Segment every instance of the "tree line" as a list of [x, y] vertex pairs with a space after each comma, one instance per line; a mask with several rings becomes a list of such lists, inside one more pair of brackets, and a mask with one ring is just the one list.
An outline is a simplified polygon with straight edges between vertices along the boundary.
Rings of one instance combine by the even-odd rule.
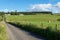
[[0, 15], [8, 14], [15, 15], [21, 15], [19, 14], [27, 15], [31, 15], [42, 14], [52, 14], [52, 12], [47, 11], [49, 12], [20, 12], [14, 11], [16, 12], [0, 12]]

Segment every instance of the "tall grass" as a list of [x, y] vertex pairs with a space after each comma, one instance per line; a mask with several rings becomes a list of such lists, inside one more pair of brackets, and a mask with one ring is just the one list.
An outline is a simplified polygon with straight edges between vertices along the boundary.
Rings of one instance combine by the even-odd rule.
[[[60, 40], [60, 30], [57, 29], [58, 26], [57, 25], [56, 27], [57, 23], [54, 28], [52, 26], [48, 26], [45, 28], [41, 26], [45, 26], [43, 24], [39, 27], [30, 23], [31, 24], [23, 24], [15, 22], [8, 22], [11, 24], [17, 27], [31, 32], [39, 35], [48, 39], [45, 40]], [[40, 27], [41, 27], [41, 28], [40, 29]]]
[[0, 17], [0, 21], [4, 20], [3, 19], [1, 15]]
[[7, 33], [6, 28], [4, 22], [0, 22], [0, 40], [7, 40]]

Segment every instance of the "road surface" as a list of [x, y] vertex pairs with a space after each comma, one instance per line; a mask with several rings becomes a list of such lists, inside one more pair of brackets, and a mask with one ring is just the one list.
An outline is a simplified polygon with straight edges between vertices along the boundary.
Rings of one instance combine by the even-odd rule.
[[18, 28], [17, 28], [14, 26], [7, 23], [6, 23], [9, 36], [9, 40], [44, 40], [44, 38], [39, 38], [35, 35], [31, 34], [31, 33]]

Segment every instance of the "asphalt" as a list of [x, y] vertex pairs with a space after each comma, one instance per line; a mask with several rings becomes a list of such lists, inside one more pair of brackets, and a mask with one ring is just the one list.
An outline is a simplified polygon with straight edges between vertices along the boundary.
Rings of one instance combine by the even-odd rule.
[[36, 35], [32, 33], [25, 31], [21, 29], [17, 28], [14, 26], [10, 24], [6, 23], [7, 28], [8, 32], [9, 40], [46, 40], [44, 38], [40, 37], [39, 37]]

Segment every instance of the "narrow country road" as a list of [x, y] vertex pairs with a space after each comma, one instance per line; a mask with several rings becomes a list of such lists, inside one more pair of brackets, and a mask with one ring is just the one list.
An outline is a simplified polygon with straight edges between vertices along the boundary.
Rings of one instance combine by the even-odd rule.
[[34, 34], [31, 35], [30, 33], [20, 29], [15, 27], [16, 26], [11, 25], [7, 23], [6, 22], [8, 32], [9, 34], [9, 40], [44, 40], [43, 38], [39, 38], [32, 35]]

